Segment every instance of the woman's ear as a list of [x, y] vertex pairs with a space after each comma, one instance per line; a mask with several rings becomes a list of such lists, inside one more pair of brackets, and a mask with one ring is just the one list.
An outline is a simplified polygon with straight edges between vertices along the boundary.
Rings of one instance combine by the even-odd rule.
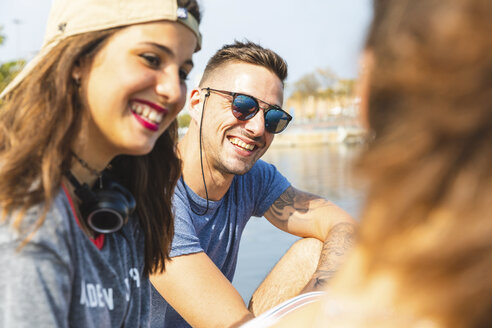
[[191, 92], [189, 98], [189, 112], [191, 117], [196, 123], [198, 125], [200, 124], [201, 114], [203, 107], [201, 102], [205, 100], [202, 98], [203, 92], [198, 88], [194, 88]]
[[365, 49], [362, 54], [360, 63], [360, 67], [359, 80], [357, 90], [357, 95], [360, 99], [360, 119], [362, 124], [366, 129], [370, 130], [369, 121], [369, 100], [370, 80], [372, 72], [374, 65], [374, 56], [373, 51], [369, 49]]
[[85, 75], [86, 76], [87, 75], [90, 69], [91, 63], [89, 59], [85, 57], [82, 58], [77, 60], [74, 64], [71, 74], [72, 78], [77, 85], [80, 86], [83, 81]]
[[81, 85], [82, 73], [82, 68], [80, 62], [81, 61], [77, 61], [72, 69], [71, 76], [72, 74], [72, 78], [76, 85], [79, 86]]

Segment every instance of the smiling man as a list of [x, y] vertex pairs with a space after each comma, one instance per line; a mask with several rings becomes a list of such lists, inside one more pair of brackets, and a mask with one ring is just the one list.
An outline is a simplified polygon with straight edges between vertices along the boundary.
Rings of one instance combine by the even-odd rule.
[[[192, 90], [189, 100], [189, 109], [192, 119], [189, 129], [178, 146], [183, 165], [183, 175], [176, 188], [174, 201], [175, 213], [175, 232], [171, 253], [172, 260], [166, 264], [165, 272], [151, 278], [154, 288], [152, 318], [152, 327], [227, 327], [237, 325], [272, 306], [301, 292], [313, 291], [321, 287], [337, 268], [346, 250], [350, 248], [354, 231], [354, 221], [346, 212], [321, 197], [297, 190], [272, 165], [260, 160], [273, 141], [274, 135], [284, 131], [292, 117], [281, 109], [283, 98], [283, 82], [287, 75], [287, 66], [283, 59], [272, 51], [250, 42], [236, 43], [221, 48], [209, 61], [198, 88]], [[253, 296], [249, 310], [231, 283], [236, 266], [240, 239], [245, 225], [251, 216], [263, 216], [279, 229], [301, 237], [310, 237], [296, 243], [273, 270]]]

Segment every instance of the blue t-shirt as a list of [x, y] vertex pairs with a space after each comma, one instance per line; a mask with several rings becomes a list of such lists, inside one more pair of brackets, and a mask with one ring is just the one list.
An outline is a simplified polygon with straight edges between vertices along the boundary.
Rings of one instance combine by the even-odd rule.
[[[251, 216], [261, 217], [273, 203], [290, 185], [287, 179], [280, 174], [274, 166], [260, 160], [246, 174], [234, 177], [229, 189], [222, 199], [218, 201], [209, 201], [209, 210], [203, 215], [196, 215], [190, 208], [199, 213], [203, 213], [207, 205], [207, 200], [195, 194], [181, 179], [176, 188], [173, 201], [175, 213], [175, 233], [172, 245], [171, 257], [201, 252], [205, 252], [226, 277], [232, 282], [236, 266], [240, 240], [244, 227]], [[151, 327], [158, 328], [167, 327], [171, 328], [190, 327], [186, 322], [160, 295], [153, 287]]]

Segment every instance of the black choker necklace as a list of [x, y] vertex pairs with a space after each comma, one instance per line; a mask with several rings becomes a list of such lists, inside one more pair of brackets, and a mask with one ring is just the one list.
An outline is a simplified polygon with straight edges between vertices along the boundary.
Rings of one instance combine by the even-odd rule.
[[73, 157], [75, 157], [75, 158], [81, 165], [83, 167], [87, 170], [93, 175], [100, 179], [102, 175], [102, 170], [101, 172], [93, 168], [85, 161], [81, 158], [74, 152], [72, 152]]

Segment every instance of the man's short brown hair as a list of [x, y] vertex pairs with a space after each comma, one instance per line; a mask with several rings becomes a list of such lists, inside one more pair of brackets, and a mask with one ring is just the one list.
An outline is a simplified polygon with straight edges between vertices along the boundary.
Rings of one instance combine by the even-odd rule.
[[287, 65], [283, 58], [273, 51], [250, 41], [240, 42], [236, 40], [233, 44], [225, 45], [220, 49], [209, 59], [200, 82], [200, 86], [203, 86], [204, 81], [206, 81], [214, 70], [227, 63], [237, 62], [242, 63], [247, 63], [261, 66], [266, 68], [271, 71], [281, 80], [282, 84], [286, 78], [288, 70]]

